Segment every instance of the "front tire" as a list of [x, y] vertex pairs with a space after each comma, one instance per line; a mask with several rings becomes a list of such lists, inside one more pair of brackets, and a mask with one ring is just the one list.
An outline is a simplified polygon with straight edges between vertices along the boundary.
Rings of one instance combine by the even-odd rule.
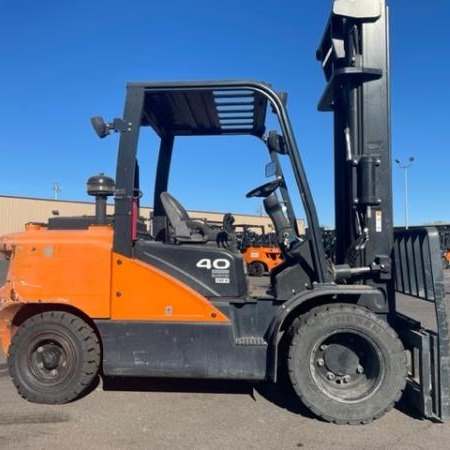
[[88, 324], [78, 317], [69, 313], [58, 311], [53, 311], [36, 315], [25, 321], [19, 328], [13, 338], [9, 349], [8, 362], [9, 373], [20, 395], [31, 402], [50, 404], [63, 404], [75, 399], [85, 392], [90, 386], [98, 374], [100, 362], [100, 347], [98, 339], [94, 331]]
[[296, 392], [304, 404], [314, 413], [327, 421], [342, 424], [354, 424], [367, 423], [381, 416], [390, 409], [400, 397], [405, 386], [407, 376], [406, 355], [402, 344], [391, 327], [367, 309], [354, 305], [336, 304], [323, 306], [314, 309], [302, 320], [294, 322], [293, 335], [289, 350], [288, 363], [289, 377]]

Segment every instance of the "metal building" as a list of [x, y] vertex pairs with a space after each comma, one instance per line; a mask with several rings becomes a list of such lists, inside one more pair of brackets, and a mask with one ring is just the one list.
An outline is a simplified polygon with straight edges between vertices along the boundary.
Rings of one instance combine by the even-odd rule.
[[[0, 196], [0, 235], [24, 230], [24, 225], [29, 222], [46, 223], [49, 217], [56, 215], [65, 216], [72, 216], [93, 215], [95, 211], [94, 202], [69, 201], [10, 196]], [[235, 218], [235, 224], [248, 224], [265, 227], [266, 232], [272, 231], [272, 225], [270, 219], [266, 216], [253, 215], [233, 214]], [[224, 212], [190, 211], [189, 214], [194, 219], [209, 221], [215, 223], [221, 223]], [[143, 206], [141, 209], [141, 214], [148, 222], [152, 212], [152, 208]], [[305, 228], [304, 220], [298, 219], [299, 232], [303, 235]], [[111, 204], [107, 206], [107, 214], [112, 214], [115, 206]]]

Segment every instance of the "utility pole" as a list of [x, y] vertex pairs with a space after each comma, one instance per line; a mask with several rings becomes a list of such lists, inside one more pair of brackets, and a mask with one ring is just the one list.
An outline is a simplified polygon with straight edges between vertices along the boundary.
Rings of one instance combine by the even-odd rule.
[[411, 155], [406, 163], [402, 163], [399, 159], [395, 159], [395, 161], [399, 166], [400, 168], [404, 170], [404, 195], [405, 215], [405, 229], [408, 229], [409, 225], [408, 220], [408, 170], [412, 165], [415, 159], [412, 155]]

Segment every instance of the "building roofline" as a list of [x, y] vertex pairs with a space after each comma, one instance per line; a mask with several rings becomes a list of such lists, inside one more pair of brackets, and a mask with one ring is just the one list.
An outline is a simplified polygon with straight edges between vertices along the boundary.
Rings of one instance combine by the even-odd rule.
[[[23, 200], [31, 200], [53, 202], [61, 203], [80, 204], [92, 205], [95, 201], [69, 200], [57, 199], [47, 198], [33, 197], [12, 195], [8, 195], [0, 194], [0, 198], [7, 198]], [[221, 211], [195, 210], [191, 210], [190, 208], [189, 213], [200, 214], [226, 214]], [[262, 216], [254, 214], [237, 212], [233, 212], [234, 215], [251, 217], [256, 218], [269, 218], [266, 215]], [[153, 206], [141, 205], [141, 207], [153, 210]], [[114, 206], [114, 203], [108, 203], [108, 206]], [[299, 220], [305, 220], [303, 219], [296, 219]]]
[[90, 204], [94, 202], [92, 202], [79, 200], [68, 200], [58, 199], [48, 198], [32, 197], [24, 196], [10, 195], [0, 194], [0, 198], [8, 198], [26, 200], [30, 200], [47, 201], [63, 203], [75, 203]]

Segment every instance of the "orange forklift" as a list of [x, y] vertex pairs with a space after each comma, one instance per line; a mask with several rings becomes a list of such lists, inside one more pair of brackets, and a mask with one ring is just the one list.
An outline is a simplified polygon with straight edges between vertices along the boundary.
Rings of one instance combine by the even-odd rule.
[[443, 253], [443, 265], [445, 269], [446, 269], [450, 268], [450, 249], [445, 249]]
[[[448, 324], [440, 261], [439, 236], [433, 228], [394, 234], [392, 226], [392, 210], [387, 13], [383, 0], [335, 0], [317, 55], [327, 82], [318, 110], [333, 112], [336, 220], [335, 261], [326, 258], [316, 210], [286, 107], [286, 97], [265, 83], [252, 81], [164, 82], [129, 82], [123, 116], [108, 123], [96, 116], [91, 122], [100, 138], [116, 133], [120, 135], [115, 180], [102, 174], [89, 178], [87, 191], [96, 198], [96, 214], [89, 217], [52, 217], [46, 225], [29, 223], [24, 231], [0, 237], [3, 279], [0, 283], [0, 337], [11, 377], [20, 395], [31, 402], [55, 404], [67, 403], [86, 393], [96, 377], [171, 377], [277, 381], [280, 369], [285, 369], [297, 396], [313, 413], [327, 421], [343, 424], [367, 423], [385, 414], [406, 391], [424, 416], [444, 420], [450, 416]], [[218, 230], [191, 219], [179, 201], [168, 191], [172, 163], [180, 139], [209, 136], [253, 136], [268, 153], [267, 182], [247, 192], [246, 197], [260, 197], [271, 220], [283, 259], [270, 278], [271, 288], [262, 295], [254, 297], [242, 254], [229, 243], [234, 241], [233, 231], [225, 226]], [[139, 171], [138, 156], [156, 150], [139, 143], [141, 134], [153, 132], [160, 138], [153, 197], [154, 209], [151, 235], [139, 220], [141, 191], [152, 181], [141, 182], [154, 170]], [[437, 330], [426, 330], [418, 320], [399, 313], [396, 303], [396, 290], [433, 303], [436, 312]], [[306, 238], [299, 237], [294, 203], [289, 193], [299, 192], [309, 229]], [[114, 216], [106, 216], [107, 197], [114, 196]]]
[[446, 269], [450, 268], [450, 226], [448, 225], [443, 225], [445, 226], [441, 226], [437, 227], [440, 235], [441, 241], [442, 257], [443, 263], [443, 267]]
[[[257, 225], [239, 224], [234, 227], [240, 243], [239, 247], [246, 263], [248, 274], [252, 276], [260, 277], [269, 272], [282, 262], [282, 254], [280, 248], [271, 235], [266, 234], [265, 229], [263, 225]], [[254, 232], [255, 229], [259, 230], [259, 233]], [[242, 232], [238, 233], [241, 228]]]

